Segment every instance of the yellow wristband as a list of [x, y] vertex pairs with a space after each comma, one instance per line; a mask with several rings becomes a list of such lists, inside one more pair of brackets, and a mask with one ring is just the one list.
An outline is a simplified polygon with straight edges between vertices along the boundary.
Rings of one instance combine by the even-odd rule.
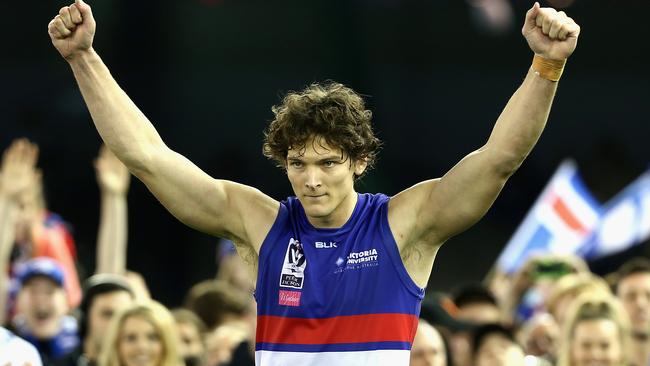
[[533, 59], [532, 67], [536, 74], [545, 79], [556, 82], [559, 80], [563, 72], [566, 61], [566, 59], [562, 60], [555, 60], [547, 59], [537, 55], [535, 55]]

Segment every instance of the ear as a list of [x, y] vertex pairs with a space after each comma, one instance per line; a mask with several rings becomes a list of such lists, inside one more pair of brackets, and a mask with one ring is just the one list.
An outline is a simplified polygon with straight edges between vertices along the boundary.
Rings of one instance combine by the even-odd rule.
[[361, 176], [367, 167], [367, 161], [364, 157], [360, 159], [355, 161], [354, 166], [354, 173], [356, 177]]

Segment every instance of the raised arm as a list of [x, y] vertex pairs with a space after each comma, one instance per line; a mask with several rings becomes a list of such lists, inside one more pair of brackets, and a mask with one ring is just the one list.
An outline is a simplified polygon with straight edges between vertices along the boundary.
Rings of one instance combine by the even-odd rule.
[[277, 213], [279, 203], [255, 189], [231, 182], [213, 179], [185, 158], [167, 147], [153, 126], [119, 86], [92, 46], [96, 25], [89, 5], [80, 0], [62, 9], [50, 23], [48, 29], [53, 44], [70, 65], [97, 129], [106, 144], [134, 175], [142, 180], [163, 205], [175, 216], [188, 225], [208, 233], [230, 238], [239, 244], [248, 243], [257, 248], [270, 228]]
[[20, 214], [21, 201], [38, 179], [39, 174], [35, 168], [38, 155], [38, 147], [25, 139], [20, 139], [13, 142], [3, 155], [0, 171], [0, 325], [5, 324], [6, 308], [9, 290], [9, 275], [11, 253], [16, 237], [16, 224]]
[[413, 245], [431, 248], [436, 248], [450, 237], [466, 229], [480, 219], [491, 206], [507, 180], [518, 168], [534, 146], [543, 131], [557, 87], [557, 82], [565, 61], [574, 51], [580, 29], [574, 21], [563, 13], [550, 8], [540, 8], [537, 2], [527, 13], [522, 32], [535, 56], [533, 64], [523, 83], [510, 99], [497, 121], [486, 144], [468, 155], [441, 178], [423, 182], [400, 193], [390, 201], [389, 220], [401, 250]]
[[95, 273], [110, 273], [124, 275], [126, 271], [127, 243], [128, 235], [127, 224], [128, 220], [127, 201], [126, 195], [129, 187], [130, 175], [127, 169], [106, 146], [102, 145], [99, 155], [95, 161], [96, 178], [100, 189], [100, 221], [98, 231], [96, 254], [96, 266]]

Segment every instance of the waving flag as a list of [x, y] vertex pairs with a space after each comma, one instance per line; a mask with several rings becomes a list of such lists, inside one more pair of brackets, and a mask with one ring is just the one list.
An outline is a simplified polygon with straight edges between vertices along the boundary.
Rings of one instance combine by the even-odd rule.
[[562, 254], [577, 253], [599, 223], [601, 210], [599, 204], [587, 189], [578, 174], [575, 162], [568, 160], [561, 164], [518, 228], [498, 259], [497, 264], [498, 269], [507, 273], [511, 273], [518, 269], [531, 254], [538, 253], [547, 253]]
[[594, 232], [586, 242], [580, 252], [582, 256], [588, 259], [593, 259], [622, 251], [645, 240], [650, 237], [650, 170], [635, 180], [616, 196], [605, 204], [600, 222]]

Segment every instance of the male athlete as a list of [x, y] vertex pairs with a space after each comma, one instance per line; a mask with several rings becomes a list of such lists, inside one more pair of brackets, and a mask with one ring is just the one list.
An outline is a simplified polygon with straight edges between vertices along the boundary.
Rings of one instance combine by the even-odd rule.
[[209, 234], [232, 239], [239, 254], [255, 274], [258, 315], [256, 346], [256, 365], [409, 365], [409, 352], [417, 326], [420, 305], [438, 248], [449, 238], [471, 226], [486, 213], [507, 180], [525, 159], [543, 130], [564, 64], [575, 48], [580, 27], [563, 13], [534, 4], [527, 13], [522, 32], [535, 56], [524, 81], [501, 113], [486, 144], [468, 155], [441, 178], [424, 181], [391, 197], [380, 194], [357, 194], [353, 182], [372, 166], [379, 144], [370, 127], [371, 114], [358, 94], [338, 83], [314, 84], [300, 92], [288, 94], [273, 110], [275, 115], [265, 134], [264, 153], [285, 169], [295, 195], [280, 203], [256, 189], [229, 181], [214, 179], [165, 145], [154, 127], [117, 84], [92, 46], [96, 25], [90, 6], [80, 0], [73, 4], [62, 8], [48, 28], [53, 44], [70, 65], [97, 128], [106, 144], [176, 218], [188, 225]]

